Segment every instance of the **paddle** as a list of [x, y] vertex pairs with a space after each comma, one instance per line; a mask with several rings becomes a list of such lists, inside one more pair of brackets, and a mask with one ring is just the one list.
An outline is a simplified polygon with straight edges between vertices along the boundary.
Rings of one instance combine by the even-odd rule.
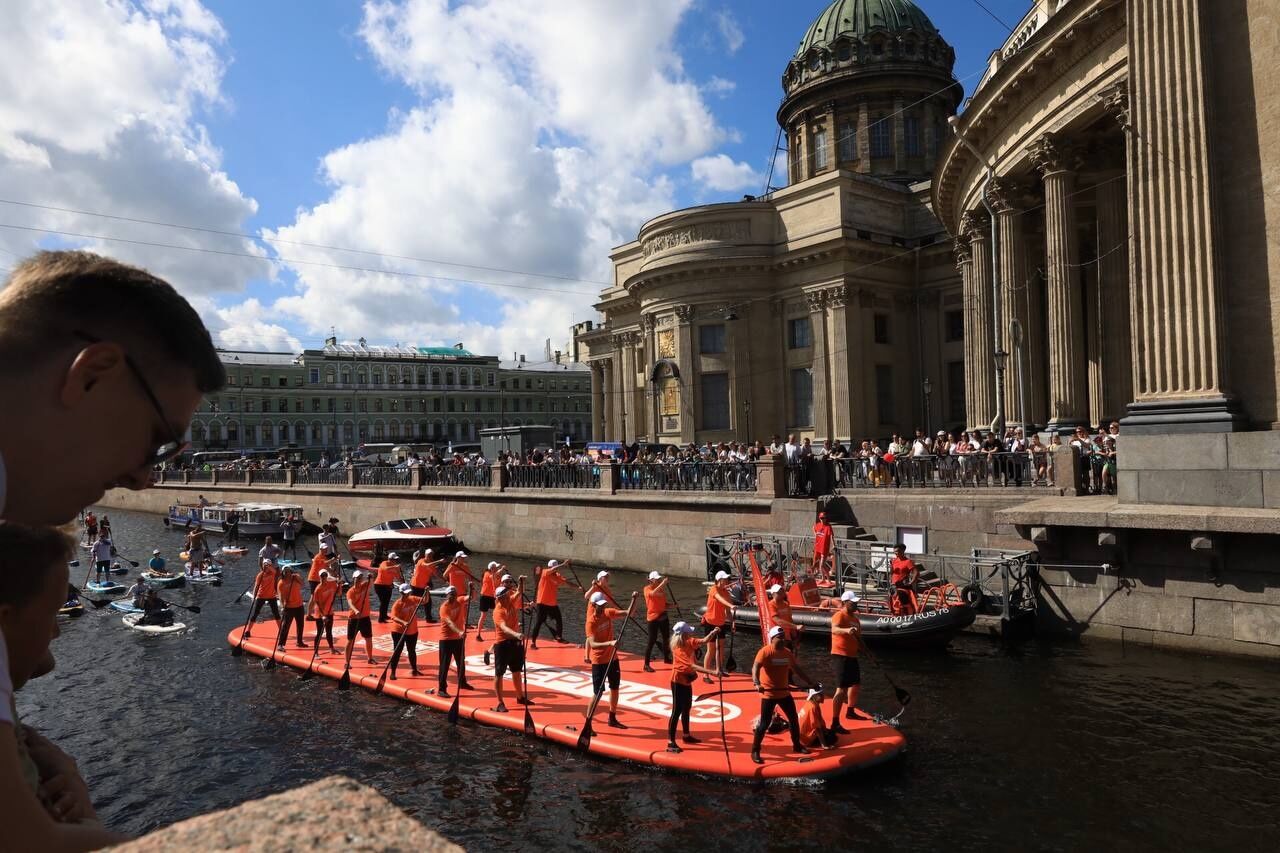
[[135, 568], [139, 567], [140, 563], [122, 554], [115, 550], [115, 556], [123, 559], [131, 565], [131, 567]]
[[[461, 676], [456, 687], [454, 697], [447, 715], [447, 719], [451, 726], [456, 726], [459, 719], [460, 697], [465, 681]], [[464, 616], [462, 636], [463, 648], [465, 657], [466, 627], [466, 620]], [[470, 601], [475, 587], [468, 585], [468, 591], [468, 614], [469, 616]], [[444, 617], [442, 612], [441, 618], [442, 632], [444, 629]], [[526, 705], [526, 715], [529, 707]]]
[[[318, 656], [324, 625], [324, 620], [333, 618], [333, 612], [336, 608], [337, 601], [342, 590], [340, 579], [334, 593], [334, 599], [331, 603], [329, 615], [323, 614], [313, 617], [316, 624], [316, 632], [313, 655], [306, 670], [300, 676], [300, 680], [308, 680], [312, 677], [314, 664]], [[314, 602], [314, 592], [310, 601]], [[321, 609], [317, 606], [317, 612]]]
[[[536, 734], [536, 730], [530, 710], [529, 687], [527, 676], [527, 655], [529, 639], [529, 635], [526, 629], [526, 622], [527, 610], [521, 607], [522, 656], [522, 663], [521, 672], [524, 682], [525, 701], [524, 706], [524, 719], [523, 723], [524, 733], [528, 736]], [[522, 599], [524, 596], [523, 587], [524, 579], [522, 575], [519, 582], [519, 588]]]
[[[608, 681], [607, 677], [601, 680], [600, 688], [595, 692], [586, 714], [583, 727], [575, 747], [580, 750], [586, 750], [594, 734], [591, 722]], [[631, 621], [629, 617], [624, 623], [614, 643], [606, 669], [606, 673], [616, 660], [622, 639]], [[639, 593], [633, 591], [630, 605], [627, 612], [628, 618], [634, 606]]]
[[669, 579], [665, 588], [666, 592], [677, 611], [678, 615], [682, 621], [684, 618], [682, 610], [673, 592], [670, 587]]
[[[402, 631], [391, 656], [381, 675], [373, 692], [377, 694], [381, 693], [389, 674], [392, 663], [397, 660], [407, 640], [411, 637], [416, 644], [418, 638], [416, 633], [411, 635], [406, 631]], [[410, 618], [416, 622], [419, 609], [427, 599], [428, 594], [425, 590], [424, 593], [416, 605]]]
[[192, 605], [190, 606], [178, 604], [160, 599], [159, 603], [168, 607], [176, 607], [197, 614], [201, 613], [201, 607], [197, 605]]
[[236, 604], [240, 603], [243, 598], [254, 588], [254, 584], [251, 583], [250, 587], [246, 588], [243, 592], [238, 595], [233, 602], [229, 602], [229, 604]]
[[730, 644], [724, 667], [727, 672], [732, 673], [737, 671], [738, 665], [734, 653], [734, 642], [736, 635], [736, 607], [731, 612], [730, 635]]
[[897, 721], [910, 703], [912, 698], [910, 693], [896, 684], [875, 656], [866, 645], [860, 642], [859, 644], [862, 650], [875, 665], [882, 674], [894, 692], [897, 699], [901, 706], [900, 711], [890, 720]]
[[[238, 657], [243, 654], [243, 646], [246, 639], [250, 623], [255, 615], [251, 605], [249, 612], [242, 630], [242, 635], [238, 644], [232, 648], [232, 656]], [[252, 590], [255, 598], [257, 589], [257, 577], [247, 592]]]
[[263, 668], [269, 670], [274, 668], [276, 663], [275, 656], [281, 644], [285, 642], [289, 623], [284, 617], [283, 610], [279, 622], [279, 630], [276, 644], [273, 648], [269, 657], [264, 659], [261, 664]]
[[[758, 693], [759, 691], [753, 687], [750, 688], [719, 690], [699, 695], [695, 697], [695, 701], [701, 701], [719, 696], [738, 694]], [[793, 687], [789, 688], [790, 692], [807, 692], [810, 688]], [[821, 683], [815, 686], [821, 689]]]

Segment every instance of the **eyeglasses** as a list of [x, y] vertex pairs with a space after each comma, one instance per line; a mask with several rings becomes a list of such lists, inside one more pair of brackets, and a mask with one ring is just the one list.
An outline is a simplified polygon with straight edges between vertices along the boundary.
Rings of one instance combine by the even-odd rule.
[[[159, 444], [144, 463], [149, 467], [169, 461], [179, 456], [190, 447], [190, 442], [184, 441], [181, 436], [174, 432], [152, 388], [133, 359], [125, 352], [124, 361], [141, 388], [166, 430], [170, 433], [171, 439]], [[73, 331], [74, 335], [90, 343], [102, 343], [102, 340], [81, 331]]]

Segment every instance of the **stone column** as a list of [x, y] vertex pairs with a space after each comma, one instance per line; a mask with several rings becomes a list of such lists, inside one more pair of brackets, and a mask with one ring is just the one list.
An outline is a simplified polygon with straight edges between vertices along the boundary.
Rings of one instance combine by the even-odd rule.
[[970, 252], [970, 289], [965, 303], [972, 306], [972, 326], [965, 331], [972, 362], [967, 360], [966, 378], [972, 378], [973, 392], [969, 421], [972, 428], [988, 429], [995, 415], [993, 308], [991, 303], [992, 274], [989, 222], [970, 211], [961, 218], [961, 233], [968, 239]]
[[592, 401], [591, 426], [592, 440], [598, 442], [604, 440], [604, 424], [605, 402], [603, 374], [602, 364], [598, 361], [594, 361], [590, 363], [591, 373], [591, 397]]
[[619, 352], [619, 373], [620, 427], [619, 440], [625, 443], [637, 434], [637, 418], [642, 413], [636, 412], [634, 390], [635, 380], [633, 333], [624, 333], [614, 336], [615, 346]]
[[931, 98], [923, 106], [923, 125], [922, 130], [925, 159], [925, 168], [931, 175], [936, 167], [938, 150], [942, 143], [937, 134], [938, 123], [937, 119], [938, 109], [936, 104]]
[[1103, 414], [1106, 419], [1121, 418], [1128, 402], [1133, 399], [1131, 321], [1129, 297], [1129, 241], [1126, 211], [1126, 195], [1124, 181], [1111, 179], [1097, 187], [1099, 274], [1102, 320]]
[[1205, 31], [1206, 19], [1219, 5], [1201, 0], [1128, 0], [1130, 138], [1128, 148], [1130, 210], [1134, 255], [1130, 278], [1135, 396], [1124, 425], [1125, 434], [1237, 430], [1243, 424], [1239, 408], [1226, 385], [1220, 278], [1209, 143], [1208, 70], [1211, 66]]
[[847, 305], [850, 297], [848, 287], [841, 285], [826, 291], [827, 303], [831, 309], [832, 334], [830, 347], [831, 381], [831, 429], [828, 437], [848, 442], [852, 441], [852, 417], [850, 393], [851, 378], [849, 369]]
[[893, 134], [892, 138], [893, 144], [894, 167], [896, 173], [904, 173], [906, 169], [904, 101], [902, 95], [896, 94], [893, 101]]
[[[1028, 293], [1030, 286], [1024, 247], [1024, 212], [1017, 203], [1023, 194], [1021, 185], [1011, 181], [1001, 179], [992, 185], [991, 202], [996, 212], [995, 225], [999, 234], [998, 259], [1003, 307], [1005, 349], [1010, 355], [1003, 388], [1007, 422], [1028, 425], [1030, 416], [1022, 409], [1024, 396], [1030, 409], [1031, 361], [1029, 355], [1029, 326]], [[1015, 334], [1015, 321], [1021, 332], [1020, 336]], [[1019, 370], [1023, 379], [1019, 384]]]
[[599, 360], [603, 387], [602, 392], [604, 400], [603, 419], [604, 434], [602, 440], [610, 441], [617, 440], [616, 403], [617, 389], [613, 374], [613, 357], [607, 357]]
[[954, 242], [954, 250], [956, 265], [962, 279], [962, 305], [964, 329], [963, 351], [965, 404], [966, 417], [965, 428], [969, 430], [975, 422], [974, 417], [977, 410], [975, 391], [978, 382], [974, 352], [974, 345], [977, 335], [976, 305], [973, 292], [972, 275], [972, 256], [971, 247], [967, 238], [959, 237]]
[[824, 291], [806, 293], [810, 315], [813, 343], [812, 378], [813, 399], [812, 404], [814, 437], [816, 443], [831, 435], [830, 400], [828, 376], [829, 364], [825, 314], [826, 296]]
[[687, 444], [695, 440], [696, 430], [696, 416], [694, 383], [696, 378], [693, 362], [692, 326], [693, 308], [687, 304], [675, 308], [677, 324], [677, 364], [679, 369], [681, 444]]
[[859, 160], [857, 170], [861, 173], [868, 173], [871, 167], [870, 160], [870, 129], [869, 106], [865, 98], [858, 101], [857, 152]]
[[1055, 135], [1046, 134], [1035, 143], [1030, 152], [1034, 163], [1042, 173], [1045, 191], [1045, 218], [1048, 320], [1049, 382], [1049, 429], [1066, 432], [1088, 422], [1087, 372], [1084, 362], [1086, 347], [1082, 298], [1079, 280], [1079, 254], [1074, 195], [1076, 186], [1075, 151]]
[[656, 316], [647, 313], [642, 319], [643, 365], [644, 381], [640, 395], [644, 413], [643, 425], [649, 441], [656, 441], [658, 434], [657, 407], [657, 393], [651, 374], [656, 360]]

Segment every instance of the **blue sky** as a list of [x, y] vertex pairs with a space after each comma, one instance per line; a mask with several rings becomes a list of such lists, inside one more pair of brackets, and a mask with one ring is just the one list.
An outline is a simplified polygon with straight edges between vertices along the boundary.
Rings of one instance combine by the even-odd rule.
[[[0, 34], [0, 78], [31, 80], [59, 49], [81, 56], [83, 69], [51, 64], [47, 80], [0, 99], [0, 168], [3, 197], [45, 207], [0, 206], [0, 222], [93, 236], [76, 238], [0, 228], [0, 267], [38, 244], [83, 244], [157, 268], [193, 299], [222, 344], [256, 348], [314, 346], [334, 326], [341, 338], [453, 344], [502, 353], [564, 343], [570, 323], [595, 316], [590, 304], [608, 273], [608, 248], [630, 238], [641, 221], [664, 210], [759, 192], [773, 152], [781, 70], [826, 0], [468, 0], [373, 0], [364, 4], [334, 0], [115, 0], [29, 0], [25, 24]], [[956, 73], [969, 92], [1007, 31], [981, 5], [1013, 26], [1031, 4], [1023, 0], [922, 0], [918, 3], [957, 50]], [[295, 243], [275, 243], [98, 217], [95, 213], [278, 237]]]

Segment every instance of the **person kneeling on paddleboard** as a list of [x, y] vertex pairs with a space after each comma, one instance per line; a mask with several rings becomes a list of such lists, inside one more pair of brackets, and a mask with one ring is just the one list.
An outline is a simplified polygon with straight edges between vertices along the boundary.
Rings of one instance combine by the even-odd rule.
[[150, 590], [143, 577], [139, 576], [135, 582], [126, 592], [126, 596], [130, 598], [134, 607], [140, 610], [144, 609], [145, 601]]
[[162, 627], [171, 626], [174, 622], [172, 610], [168, 608], [167, 604], [159, 599], [158, 593], [153, 589], [148, 589], [143, 606], [144, 613], [137, 623], [141, 625], [149, 625]]
[[151, 575], [158, 577], [170, 577], [173, 575], [166, 570], [166, 562], [162, 556], [159, 549], [154, 549], [151, 558], [148, 562], [148, 570]]
[[684, 621], [678, 621], [674, 627], [670, 643], [670, 650], [673, 668], [671, 681], [672, 709], [668, 724], [669, 743], [666, 750], [677, 754], [683, 750], [676, 744], [675, 733], [678, 720], [682, 725], [684, 743], [694, 744], [700, 741], [690, 733], [690, 715], [693, 702], [692, 684], [696, 681], [698, 671], [708, 671], [696, 665], [697, 650], [718, 636], [718, 629], [713, 629], [705, 639], [699, 639], [695, 636], [695, 628]]
[[768, 642], [756, 655], [752, 668], [752, 680], [761, 695], [759, 722], [753, 734], [751, 760], [757, 764], [763, 764], [760, 748], [769, 723], [773, 718], [775, 710], [781, 710], [786, 718], [794, 752], [806, 754], [810, 751], [799, 741], [799, 724], [796, 705], [790, 689], [793, 673], [806, 683], [813, 683], [798, 662], [793, 652], [787, 647], [785, 633], [781, 627], [775, 626], [769, 630]]
[[815, 687], [809, 691], [807, 700], [798, 711], [800, 743], [808, 748], [829, 748], [836, 745], [838, 737], [834, 727], [828, 729], [823, 716], [822, 707], [826, 694], [819, 688]]
[[356, 636], [364, 637], [368, 663], [374, 664], [378, 663], [373, 653], [371, 611], [370, 607], [371, 587], [369, 575], [362, 571], [355, 571], [353, 575], [353, 584], [347, 593], [347, 601], [350, 606], [347, 629], [347, 646], [345, 656], [345, 666], [349, 669]]

